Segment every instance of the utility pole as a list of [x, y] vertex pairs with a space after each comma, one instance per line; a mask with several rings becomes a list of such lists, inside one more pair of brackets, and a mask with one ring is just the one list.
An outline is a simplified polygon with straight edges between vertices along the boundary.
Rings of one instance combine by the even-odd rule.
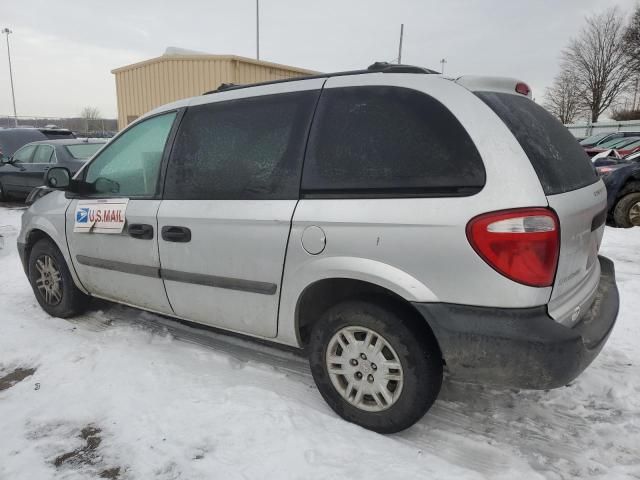
[[256, 0], [256, 57], [258, 61], [260, 58], [260, 51], [259, 44], [260, 40], [259, 27], [259, 0]]
[[14, 33], [8, 28], [4, 28], [1, 33], [6, 34], [7, 44], [7, 49], [9, 66], [10, 80], [12, 96], [14, 115], [14, 124], [16, 128], [18, 125], [18, 119], [17, 115], [15, 98], [14, 85], [13, 81], [11, 60], [9, 40], [9, 34]]
[[444, 58], [443, 57], [440, 61], [441, 67], [441, 74], [445, 73], [444, 72], [444, 66], [447, 62], [448, 61]]
[[633, 102], [633, 106], [632, 110], [635, 111], [636, 109], [636, 104], [638, 89], [638, 77], [636, 76], [635, 80], [635, 84]]
[[401, 64], [402, 51], [403, 35], [404, 24], [401, 24], [400, 34], [399, 47], [398, 60], [398, 64]]

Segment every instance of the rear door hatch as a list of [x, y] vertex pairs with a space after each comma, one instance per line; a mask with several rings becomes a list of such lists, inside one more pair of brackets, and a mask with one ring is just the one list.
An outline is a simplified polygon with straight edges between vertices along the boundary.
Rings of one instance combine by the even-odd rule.
[[534, 167], [551, 209], [555, 211], [559, 218], [561, 243], [557, 271], [548, 308], [550, 316], [564, 325], [571, 326], [577, 322], [593, 301], [599, 280], [600, 270], [597, 254], [603, 235], [606, 216], [606, 190], [584, 150], [566, 128], [543, 108], [524, 96], [514, 93], [481, 91], [476, 93], [504, 122], [519, 142]]

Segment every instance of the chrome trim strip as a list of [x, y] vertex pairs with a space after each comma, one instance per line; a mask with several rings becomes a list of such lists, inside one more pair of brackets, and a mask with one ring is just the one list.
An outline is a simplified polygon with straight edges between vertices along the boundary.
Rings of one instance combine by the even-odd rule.
[[80, 264], [87, 266], [109, 270], [155, 278], [162, 278], [163, 280], [200, 285], [218, 288], [234, 290], [267, 295], [274, 295], [277, 291], [277, 284], [274, 283], [217, 276], [164, 269], [154, 267], [101, 259], [77, 254], [76, 259]]
[[277, 285], [273, 283], [250, 280], [240, 279], [229, 277], [224, 277], [162, 269], [161, 272], [162, 279], [167, 280], [188, 283], [226, 289], [269, 295], [275, 294], [277, 290]]

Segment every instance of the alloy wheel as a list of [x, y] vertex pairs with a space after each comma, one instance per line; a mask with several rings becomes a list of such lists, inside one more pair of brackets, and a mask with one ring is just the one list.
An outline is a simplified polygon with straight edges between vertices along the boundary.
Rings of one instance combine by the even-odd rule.
[[633, 204], [630, 209], [629, 212], [629, 220], [632, 225], [636, 226], [640, 226], [640, 202], [636, 202], [638, 203]]
[[35, 265], [39, 275], [36, 279], [36, 287], [47, 304], [52, 305], [58, 305], [62, 300], [63, 292], [62, 279], [61, 274], [54, 258], [48, 255], [41, 255], [36, 260]]

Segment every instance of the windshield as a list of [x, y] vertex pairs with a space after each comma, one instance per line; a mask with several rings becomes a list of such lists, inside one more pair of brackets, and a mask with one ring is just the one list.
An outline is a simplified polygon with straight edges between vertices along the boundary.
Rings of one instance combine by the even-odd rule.
[[632, 149], [637, 147], [640, 146], [640, 138], [636, 138], [635, 141], [633, 141], [624, 145], [624, 149]]
[[72, 157], [76, 159], [87, 159], [94, 155], [105, 143], [84, 143], [82, 144], [66, 145], [65, 147]]
[[605, 142], [604, 142], [596, 147], [602, 149], [615, 148], [619, 148], [628, 145], [640, 139], [637, 137], [628, 137], [626, 138], [619, 138]]
[[606, 137], [607, 136], [611, 134], [609, 133], [603, 133], [599, 134], [593, 135], [584, 139], [579, 142], [582, 145], [591, 145], [595, 144]]

